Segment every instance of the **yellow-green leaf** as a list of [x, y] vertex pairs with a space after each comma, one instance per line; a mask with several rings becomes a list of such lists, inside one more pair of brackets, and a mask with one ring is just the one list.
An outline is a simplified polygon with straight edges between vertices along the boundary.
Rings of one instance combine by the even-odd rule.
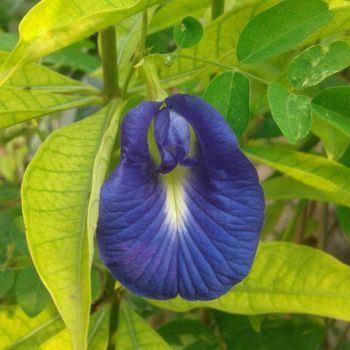
[[0, 86], [0, 128], [3, 128], [32, 119], [40, 117], [60, 111], [78, 107], [96, 104], [101, 104], [102, 100], [100, 97], [94, 96], [67, 95], [48, 92], [8, 86]]
[[[38, 64], [33, 63], [24, 67], [18, 71], [7, 81], [6, 85], [34, 90], [42, 90], [61, 93], [75, 92], [94, 93], [98, 93], [97, 89], [91, 86], [65, 76]], [[7, 52], [0, 51], [0, 67], [9, 58], [10, 54]]]
[[350, 283], [350, 268], [328, 254], [310, 247], [283, 242], [265, 242], [260, 244], [252, 269], [248, 276], [223, 297], [209, 302], [189, 302], [178, 298], [167, 301], [150, 301], [160, 307], [178, 311], [185, 311], [198, 307], [208, 307], [217, 309], [227, 312], [242, 314], [258, 314], [275, 312], [311, 314], [349, 321], [350, 317], [350, 301], [349, 297]]
[[29, 317], [17, 306], [2, 306], [0, 309], [0, 349], [15, 350], [28, 350], [37, 349], [44, 341], [64, 328], [64, 325], [56, 310], [52, 307], [47, 308], [36, 317]]
[[158, 333], [130, 307], [129, 307], [125, 301], [120, 305], [119, 320], [116, 342], [117, 344], [116, 349], [131, 350], [141, 349], [144, 350], [171, 350], [170, 346], [165, 342]]
[[294, 151], [273, 146], [258, 146], [248, 145], [243, 147], [244, 152], [250, 157], [255, 160], [282, 172], [295, 179], [323, 193], [336, 202], [350, 207], [350, 168], [343, 165], [320, 156]]
[[74, 0], [52, 0], [48, 1], [42, 1], [32, 8], [23, 19], [20, 25], [20, 39], [15, 49], [0, 71], [0, 84], [7, 80], [21, 67], [40, 58], [71, 44], [92, 34], [106, 27], [114, 24], [125, 18], [146, 8], [161, 2], [161, 0], [129, 0], [125, 1], [115, 0], [86, 0], [82, 1]]
[[[73, 339], [75, 349], [85, 348], [90, 307], [90, 270], [93, 245], [92, 238], [95, 225], [98, 187], [102, 180], [105, 168], [95, 168], [105, 162], [99, 158], [108, 159], [113, 141], [115, 136], [107, 128], [112, 117], [117, 126], [120, 114], [120, 104], [113, 102], [96, 114], [77, 123], [72, 124], [53, 133], [49, 137], [41, 147], [27, 169], [24, 178], [22, 188], [23, 211], [27, 232], [28, 245], [37, 270], [41, 278], [48, 289]], [[93, 195], [90, 202], [89, 199], [91, 191]], [[87, 217], [91, 218], [87, 226]], [[116, 130], [114, 124], [111, 130]]]

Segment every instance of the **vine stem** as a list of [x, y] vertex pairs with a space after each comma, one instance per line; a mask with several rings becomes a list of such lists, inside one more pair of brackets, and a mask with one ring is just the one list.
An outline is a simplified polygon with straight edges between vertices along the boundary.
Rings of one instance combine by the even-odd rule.
[[122, 98], [125, 99], [127, 95], [129, 85], [136, 68], [135, 65], [140, 62], [143, 58], [147, 33], [148, 19], [148, 15], [147, 10], [144, 10], [142, 16], [142, 24], [140, 40], [137, 46], [136, 51], [133, 58], [123, 86], [122, 93]]
[[118, 71], [117, 56], [116, 35], [116, 31], [114, 26], [110, 26], [100, 32], [100, 47], [102, 63], [103, 73], [104, 90], [103, 90], [105, 97], [108, 101], [119, 96], [120, 95]]
[[225, 0], [212, 0], [211, 9], [211, 15], [213, 20], [218, 17], [222, 14], [224, 13], [225, 5]]
[[266, 85], [268, 85], [270, 82], [248, 72], [242, 70], [236, 67], [233, 67], [229, 65], [224, 64], [220, 62], [210, 60], [203, 58], [193, 56], [180, 53], [178, 53], [174, 54], [178, 57], [195, 61], [201, 62], [219, 67], [224, 69], [231, 70], [238, 72], [249, 77], [262, 83]]

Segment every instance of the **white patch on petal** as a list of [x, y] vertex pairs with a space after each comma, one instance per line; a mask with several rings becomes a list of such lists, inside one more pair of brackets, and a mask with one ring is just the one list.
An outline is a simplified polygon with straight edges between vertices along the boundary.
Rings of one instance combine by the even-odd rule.
[[165, 206], [166, 214], [166, 220], [171, 226], [174, 230], [178, 231], [183, 228], [184, 224], [184, 220], [186, 216], [187, 207], [185, 201], [185, 193], [183, 184], [177, 178], [175, 181], [173, 180], [165, 181], [166, 197], [166, 208]]

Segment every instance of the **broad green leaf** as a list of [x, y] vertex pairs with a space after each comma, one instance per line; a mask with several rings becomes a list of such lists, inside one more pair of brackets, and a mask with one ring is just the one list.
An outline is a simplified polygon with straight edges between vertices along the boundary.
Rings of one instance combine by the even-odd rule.
[[350, 301], [348, 296], [350, 287], [350, 268], [330, 255], [319, 250], [305, 246], [282, 242], [261, 242], [252, 269], [246, 278], [225, 295], [215, 300], [206, 302], [189, 302], [178, 298], [167, 301], [151, 300], [152, 304], [160, 307], [177, 311], [185, 311], [199, 307], [208, 307], [232, 313], [245, 314], [253, 314], [274, 313], [278, 312], [311, 314], [350, 321]]
[[265, 164], [279, 171], [280, 171], [297, 180], [316, 189], [330, 198], [337, 203], [342, 203], [343, 205], [350, 206], [350, 168], [343, 165], [327, 159], [323, 157], [281, 148], [274, 146], [258, 146], [248, 145], [243, 147], [243, 151], [254, 160]]
[[47, 339], [61, 330], [64, 326], [63, 322], [52, 306], [47, 308], [36, 317], [29, 317], [17, 306], [2, 306], [0, 309], [0, 348], [10, 350], [29, 350], [38, 349], [41, 344]]
[[301, 199], [306, 199], [324, 202], [329, 202], [339, 204], [341, 205], [344, 204], [343, 199], [320, 191], [316, 188], [314, 188], [292, 178], [284, 176], [278, 176], [263, 182], [263, 188], [266, 199], [273, 200], [286, 200], [298, 198]]
[[185, 17], [190, 15], [196, 18], [203, 14], [204, 10], [209, 7], [211, 3], [210, 0], [177, 0], [166, 4], [166, 5], [157, 11], [155, 15], [150, 22], [149, 26], [148, 33], [153, 33], [175, 25], [181, 21]]
[[[64, 93], [73, 92], [96, 93], [100, 92], [96, 88], [65, 76], [38, 64], [33, 63], [22, 68], [9, 79], [6, 84], [7, 85], [35, 90], [43, 90], [53, 92]], [[9, 58], [10, 54], [6, 52], [0, 51], [0, 67]]]
[[[56, 131], [43, 144], [28, 167], [22, 185], [23, 213], [27, 231], [27, 240], [36, 269], [50, 293], [69, 331], [73, 336], [75, 350], [85, 348], [90, 306], [90, 270], [93, 245], [92, 238], [97, 214], [92, 212], [96, 209], [98, 186], [104, 176], [103, 172], [104, 168], [98, 169], [95, 165], [102, 165], [106, 161], [99, 158], [109, 159], [110, 146], [116, 135], [112, 135], [108, 126], [112, 117], [115, 124], [110, 126], [114, 131], [117, 126], [121, 111], [119, 103], [112, 103], [95, 115]], [[90, 192], [94, 193], [89, 202]], [[87, 216], [89, 220], [87, 225]]]
[[268, 99], [272, 115], [277, 124], [290, 143], [294, 144], [308, 134], [311, 128], [312, 122], [311, 108], [309, 100], [306, 96], [292, 94], [282, 86], [276, 83], [271, 83], [268, 88]]
[[14, 283], [15, 279], [15, 274], [13, 270], [0, 270], [0, 298], [1, 300], [12, 287]]
[[342, 86], [338, 86], [329, 88], [321, 91], [313, 98], [312, 103], [312, 109], [322, 118], [344, 133], [348, 136], [350, 136], [350, 85], [346, 85]]
[[338, 218], [340, 226], [343, 232], [350, 238], [350, 209], [349, 207], [337, 206], [336, 210], [336, 214]]
[[340, 159], [348, 147], [350, 142], [349, 136], [347, 135], [338, 128], [334, 127], [328, 120], [321, 118], [316, 113], [313, 117], [312, 133], [316, 135], [320, 138], [325, 149], [327, 154], [328, 158], [336, 161]]
[[[108, 339], [109, 333], [109, 309], [105, 307], [92, 315], [90, 321], [88, 341], [88, 350], [103, 350], [107, 349]], [[41, 350], [69, 350], [73, 349], [71, 343], [69, 333], [67, 329], [63, 329], [45, 341], [40, 347]]]
[[294, 0], [286, 0], [254, 17], [243, 30], [239, 38], [237, 45], [237, 57], [240, 62], [248, 64], [263, 62], [274, 56], [281, 54], [292, 49], [301, 43], [307, 37], [332, 19], [332, 12], [328, 10], [328, 5], [324, 2], [320, 0], [310, 0], [306, 1]]
[[101, 104], [102, 100], [100, 97], [92, 96], [68, 95], [28, 89], [6, 86], [0, 86], [0, 129], [35, 118], [41, 117], [52, 113], [78, 107], [97, 104]]
[[116, 349], [123, 349], [127, 350], [131, 349], [154, 350], [170, 350], [170, 347], [145, 320], [144, 320], [124, 301], [120, 306], [118, 328], [116, 340], [117, 345]]
[[203, 39], [195, 47], [187, 49], [180, 49], [178, 52], [194, 58], [195, 60], [178, 57], [174, 60], [172, 65], [166, 67], [165, 62], [166, 55], [153, 55], [145, 59], [151, 60], [155, 63], [159, 70], [159, 75], [163, 88], [174, 86], [184, 82], [198, 78], [203, 76], [207, 76], [220, 70], [219, 68], [199, 61], [195, 61], [196, 58], [203, 58], [227, 64], [232, 66], [236, 63], [235, 50], [239, 34], [251, 17], [278, 2], [278, 0], [262, 0], [255, 4], [249, 4], [226, 13], [216, 19], [204, 27]]
[[226, 72], [215, 77], [209, 84], [204, 93], [203, 98], [219, 111], [225, 118], [225, 119], [234, 131], [238, 138], [242, 135], [248, 124], [250, 116], [249, 109], [249, 80], [244, 75], [231, 71], [233, 72]]
[[260, 330], [256, 331], [249, 322], [251, 317], [242, 316], [219, 312], [214, 312], [215, 320], [226, 343], [228, 349], [243, 350], [251, 349], [258, 350], [293, 350], [297, 349], [310, 350], [317, 350], [322, 349], [322, 345], [324, 338], [326, 329], [323, 321], [315, 318], [308, 317], [297, 315], [288, 318], [275, 315], [269, 315], [263, 318]]
[[16, 280], [15, 292], [17, 301], [22, 310], [29, 316], [32, 317], [36, 316], [41, 313], [49, 301], [49, 296], [45, 288], [35, 270], [34, 267], [31, 266], [21, 271]]
[[114, 0], [86, 0], [82, 1], [72, 0], [53, 0], [40, 2], [29, 11], [20, 24], [20, 39], [16, 47], [9, 58], [0, 70], [0, 84], [4, 83], [11, 76], [19, 69], [25, 65], [58, 50], [120, 21], [125, 18], [146, 8], [161, 2], [161, 0], [130, 0], [126, 1]]
[[288, 77], [290, 82], [295, 88], [300, 89], [318, 84], [327, 77], [346, 68], [350, 63], [350, 47], [346, 42], [336, 41], [327, 46], [319, 44], [308, 48], [294, 58], [289, 65], [288, 72]]
[[189, 48], [196, 45], [202, 38], [203, 34], [203, 28], [201, 24], [198, 20], [191, 16], [187, 16], [182, 20], [181, 24], [174, 27], [173, 33], [174, 39], [179, 49], [180, 48]]

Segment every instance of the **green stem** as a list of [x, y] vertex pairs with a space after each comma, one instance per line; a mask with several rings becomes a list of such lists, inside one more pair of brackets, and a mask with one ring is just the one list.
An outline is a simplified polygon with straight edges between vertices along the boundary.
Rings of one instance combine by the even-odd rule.
[[215, 61], [210, 60], [203, 58], [193, 56], [180, 53], [176, 53], [176, 56], [182, 58], [200, 62], [219, 67], [224, 69], [231, 70], [238, 72], [249, 77], [262, 83], [266, 85], [270, 84], [269, 83], [268, 81], [261, 78], [250, 73], [244, 71], [236, 67], [234, 67]]
[[213, 20], [218, 17], [222, 14], [224, 13], [225, 5], [225, 0], [212, 0], [211, 10], [212, 14], [212, 18]]
[[117, 59], [116, 34], [115, 26], [110, 26], [100, 32], [101, 55], [103, 71], [104, 91], [105, 96], [108, 101], [120, 95]]
[[130, 67], [125, 80], [122, 91], [122, 98], [125, 99], [127, 95], [129, 85], [136, 68], [135, 65], [140, 62], [143, 58], [145, 46], [146, 37], [147, 37], [148, 15], [147, 10], [145, 10], [144, 12], [143, 10], [142, 20], [142, 24], [140, 40], [137, 46], [132, 62], [131, 67]]

